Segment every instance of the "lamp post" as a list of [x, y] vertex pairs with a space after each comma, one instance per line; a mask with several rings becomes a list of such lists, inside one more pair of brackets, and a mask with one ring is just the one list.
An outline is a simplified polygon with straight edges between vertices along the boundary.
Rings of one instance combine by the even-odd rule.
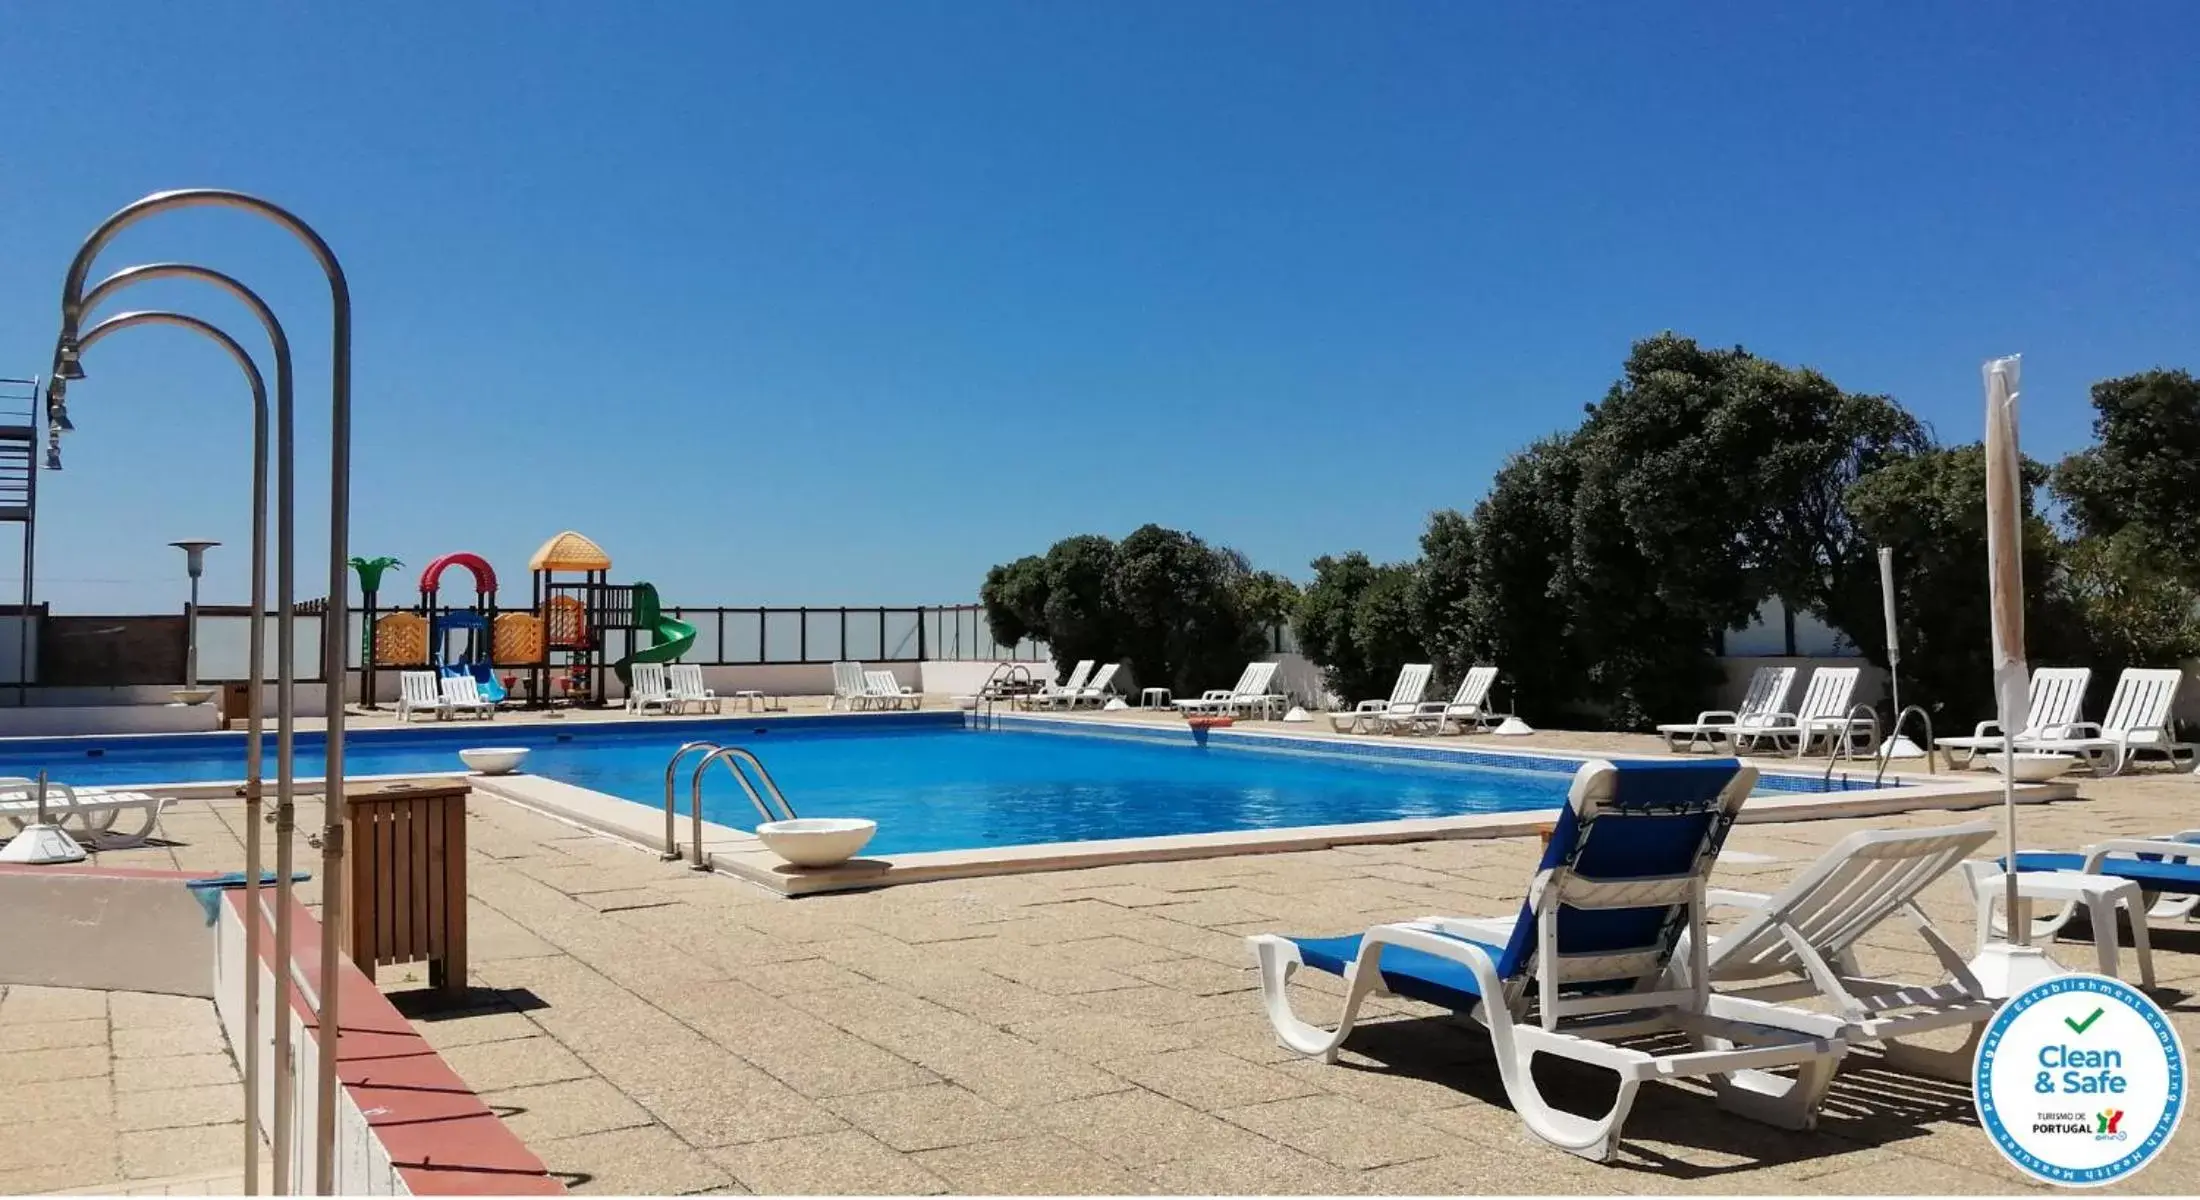
[[[244, 210], [283, 227], [307, 247], [326, 276], [331, 295], [331, 411], [329, 593], [333, 602], [345, 596], [349, 506], [352, 321], [348, 282], [339, 260], [318, 232], [287, 210], [268, 201], [234, 190], [199, 188], [153, 193], [115, 212], [87, 237], [69, 266], [61, 296], [61, 325], [55, 352], [57, 377], [78, 377], [79, 330], [87, 307], [85, 286], [92, 266], [102, 249], [130, 225], [163, 212], [190, 207], [220, 207]], [[278, 1056], [289, 1050], [280, 1028], [287, 1023], [293, 883], [288, 861], [294, 823], [291, 742], [296, 709], [287, 676], [278, 683], [276, 946]], [[343, 779], [345, 638], [323, 638], [323, 673], [327, 692], [326, 775], [333, 785], [324, 788], [322, 851], [324, 879], [341, 879], [345, 857], [342, 784]], [[334, 1190], [337, 1049], [333, 1044], [317, 1057], [314, 1156], [316, 1190], [326, 1195]], [[279, 538], [288, 546], [293, 510], [286, 469], [291, 459], [287, 369], [278, 378], [281, 395], [280, 457], [285, 469], [277, 505]], [[286, 1190], [290, 1124], [285, 1107], [289, 1072], [278, 1069], [275, 1081], [277, 1106], [272, 1130], [276, 1190]], [[318, 1028], [339, 1031], [339, 989], [328, 988], [318, 997]], [[324, 895], [322, 914], [326, 929], [340, 929], [344, 917], [339, 889]], [[337, 978], [338, 938], [327, 935], [321, 945], [321, 979]], [[294, 607], [286, 595], [279, 619], [288, 622]], [[247, 881], [258, 878], [259, 862], [250, 860]], [[293, 641], [285, 635], [278, 652], [287, 658]]]
[[[198, 679], [198, 649], [197, 640], [200, 584], [204, 568], [206, 551], [222, 544], [217, 541], [206, 539], [185, 539], [168, 543], [186, 553], [186, 568], [190, 583], [190, 590], [186, 616], [186, 648], [185, 691], [194, 695], [199, 692]], [[187, 703], [198, 703], [199, 699], [188, 699]]]

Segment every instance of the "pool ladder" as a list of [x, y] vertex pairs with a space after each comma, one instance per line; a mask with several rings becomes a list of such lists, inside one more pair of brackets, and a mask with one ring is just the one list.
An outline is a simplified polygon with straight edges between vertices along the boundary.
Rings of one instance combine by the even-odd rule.
[[[1870, 720], [1872, 755], [1878, 761], [1872, 784], [1875, 788], [1881, 786], [1892, 760], [1893, 750], [1909, 717], [1914, 713], [1923, 726], [1924, 740], [1923, 745], [1927, 774], [1938, 773], [1933, 758], [1933, 733], [1929, 713], [1919, 705], [1906, 706], [1897, 716], [1891, 728], [1882, 738], [1876, 710], [1872, 705], [1856, 704], [1847, 715], [1851, 722], [1857, 721], [1859, 713]], [[1836, 765], [1845, 759], [1855, 760], [1861, 757], [1853, 750], [1853, 733], [1845, 728], [1831, 751], [1822, 781], [1829, 789]], [[1848, 777], [1844, 772], [1843, 780], [1845, 785]]]
[[[661, 860], [670, 862], [682, 857], [676, 838], [676, 772], [683, 759], [697, 751], [706, 752], [690, 776], [691, 869], [702, 871], [711, 869], [703, 847], [702, 816], [703, 779], [711, 763], [723, 761], [764, 821], [793, 820], [798, 816], [758, 757], [745, 748], [706, 741], [693, 741], [683, 744], [668, 761], [664, 776], [665, 837]], [[766, 800], [767, 795], [779, 811], [775, 813]], [[752, 770], [757, 778], [752, 782], [747, 773]]]
[[996, 684], [1021, 682], [1029, 686], [1035, 680], [1025, 663], [1000, 663], [989, 673], [977, 694], [968, 723], [973, 728], [996, 728], [995, 707], [1003, 697], [996, 689]]

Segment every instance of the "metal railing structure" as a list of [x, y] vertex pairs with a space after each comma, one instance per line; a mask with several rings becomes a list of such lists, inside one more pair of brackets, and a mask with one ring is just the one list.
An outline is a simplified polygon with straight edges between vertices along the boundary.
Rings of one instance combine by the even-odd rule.
[[[1822, 781], [1829, 788], [1836, 765], [1845, 760], [1861, 759], [1854, 746], [1855, 725], [1861, 721], [1868, 721], [1870, 730], [1869, 753], [1878, 755], [1882, 744], [1881, 731], [1877, 710], [1872, 705], [1857, 703], [1848, 711], [1831, 748]], [[1845, 784], [1848, 776], [1844, 773], [1843, 778]], [[1802, 736], [1807, 739], [1809, 735], [1807, 731]]]
[[[691, 869], [704, 872], [711, 869], [703, 844], [702, 815], [703, 780], [712, 762], [723, 762], [765, 822], [798, 819], [795, 811], [761, 761], [748, 749], [705, 741], [693, 741], [682, 745], [668, 761], [665, 773], [665, 846], [660, 859], [673, 862], [682, 857], [676, 839], [676, 771], [683, 758], [699, 749], [708, 752], [697, 764], [690, 778]], [[766, 795], [777, 808], [777, 813], [765, 800]], [[755, 783], [748, 776], [749, 770], [755, 772]]]
[[1879, 765], [1874, 778], [1875, 787], [1882, 782], [1892, 760], [1894, 749], [1900, 741], [1904, 725], [1914, 712], [1922, 725], [1924, 740], [1921, 745], [1928, 774], [1937, 774], [1932, 723], [1929, 713], [1922, 706], [1910, 705], [1903, 708], [1897, 715], [1885, 739], [1878, 748]]
[[[988, 675], [976, 694], [967, 723], [971, 727], [992, 729], [997, 727], [996, 708], [1001, 699], [1012, 699], [1015, 694], [1027, 694], [1036, 682], [1030, 671], [1023, 663], [1007, 662], [996, 666]], [[1006, 685], [1022, 684], [1024, 693], [1010, 693]]]

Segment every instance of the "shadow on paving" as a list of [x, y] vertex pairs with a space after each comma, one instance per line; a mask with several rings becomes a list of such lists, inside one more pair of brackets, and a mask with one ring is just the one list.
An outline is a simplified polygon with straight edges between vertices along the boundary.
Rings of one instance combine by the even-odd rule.
[[[1750, 1172], [1825, 1159], [1932, 1136], [1931, 1126], [1978, 1128], [1969, 1086], [1893, 1069], [1875, 1052], [1852, 1050], [1838, 1073], [1813, 1132], [1786, 1131], [1719, 1109], [1708, 1088], [1655, 1081], [1645, 1085], [1623, 1130], [1621, 1151], [1611, 1166], [1685, 1181], [1747, 1177]], [[1330, 1069], [1419, 1079], [1449, 1088], [1466, 1097], [1510, 1112], [1511, 1107], [1486, 1036], [1454, 1017], [1405, 1018], [1360, 1026], [1345, 1046], [1353, 1056], [1375, 1061], [1375, 1067], [1341, 1061]], [[1589, 1117], [1608, 1112], [1617, 1092], [1617, 1078], [1608, 1071], [1544, 1055], [1535, 1059], [1530, 1072], [1548, 1104]], [[1652, 1039], [1630, 1044], [1665, 1053], [1689, 1048], [1678, 1039]]]
[[548, 1008], [550, 1004], [529, 989], [470, 986], [462, 998], [453, 999], [432, 988], [421, 988], [384, 993], [392, 1006], [409, 1020], [424, 1023], [471, 1018], [502, 1013], [524, 1013]]

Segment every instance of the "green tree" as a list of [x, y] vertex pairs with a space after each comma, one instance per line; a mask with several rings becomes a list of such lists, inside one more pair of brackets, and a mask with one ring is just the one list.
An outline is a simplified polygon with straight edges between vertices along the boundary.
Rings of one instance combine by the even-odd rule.
[[1065, 669], [1081, 659], [1104, 660], [1114, 656], [1119, 639], [1119, 623], [1111, 587], [1115, 569], [1116, 549], [1112, 540], [1100, 535], [1080, 535], [1063, 539], [1050, 548], [1043, 560], [1045, 596], [1041, 609], [1045, 636], [1058, 667]]
[[1420, 540], [1421, 554], [1414, 580], [1413, 604], [1419, 643], [1443, 679], [1456, 680], [1479, 658], [1486, 637], [1475, 615], [1474, 597], [1481, 567], [1476, 527], [1467, 515], [1448, 509], [1432, 513]]
[[[1897, 618], [1902, 637], [1904, 698], [1924, 706], [1942, 731], [1992, 716], [1991, 651], [1983, 446], [1975, 443], [1896, 461], [1862, 478], [1848, 492], [1848, 506], [1862, 534], [1897, 551]], [[2061, 545], [2048, 523], [2032, 510], [2032, 492], [2046, 483], [2047, 468], [2029, 461], [2025, 464], [2026, 504], [2024, 563], [2027, 657], [2034, 662], [2070, 661], [2086, 651], [2079, 623], [2061, 582]]]
[[1579, 478], [1570, 438], [1553, 436], [1508, 457], [1472, 516], [1477, 558], [1467, 605], [1468, 644], [1475, 658], [1500, 665], [1517, 711], [1531, 723], [1581, 725], [1587, 662], [1574, 637], [1571, 553], [1574, 497]]
[[[2112, 536], [2134, 525], [2148, 532], [2150, 569], [2166, 569], [2200, 582], [2200, 380], [2183, 370], [2155, 370], [2096, 383], [2091, 390], [2097, 445], [2066, 457], [2055, 470], [2053, 486], [2078, 534], [2089, 537]], [[2106, 558], [2131, 564], [2130, 548]]]
[[1047, 588], [1045, 559], [1034, 555], [991, 567], [978, 594], [993, 638], [1003, 648], [1011, 647], [1028, 637], [1045, 637]]
[[2103, 703], [2116, 675], [2125, 667], [2150, 667], [2179, 664], [2200, 655], [2200, 590], [2174, 565], [2164, 562], [2149, 531], [2133, 524], [2113, 534], [2082, 537], [2064, 548], [2062, 586], [2077, 614], [2077, 626], [2087, 642], [2086, 661], [2094, 667], [2095, 704]]
[[1266, 629], [1248, 617], [1235, 584], [1242, 573], [1242, 561], [1187, 533], [1149, 524], [1131, 533], [1118, 546], [1111, 592], [1121, 620], [1121, 656], [1128, 659], [1139, 681], [1194, 694], [1207, 688], [1225, 686], [1235, 678], [1247, 660], [1266, 653]]
[[1339, 556], [1324, 556], [1311, 563], [1315, 575], [1300, 597], [1293, 628], [1301, 653], [1323, 670], [1324, 683], [1331, 692], [1350, 703], [1372, 695], [1369, 666], [1362, 654], [1357, 625], [1361, 602], [1383, 569], [1358, 550]]

